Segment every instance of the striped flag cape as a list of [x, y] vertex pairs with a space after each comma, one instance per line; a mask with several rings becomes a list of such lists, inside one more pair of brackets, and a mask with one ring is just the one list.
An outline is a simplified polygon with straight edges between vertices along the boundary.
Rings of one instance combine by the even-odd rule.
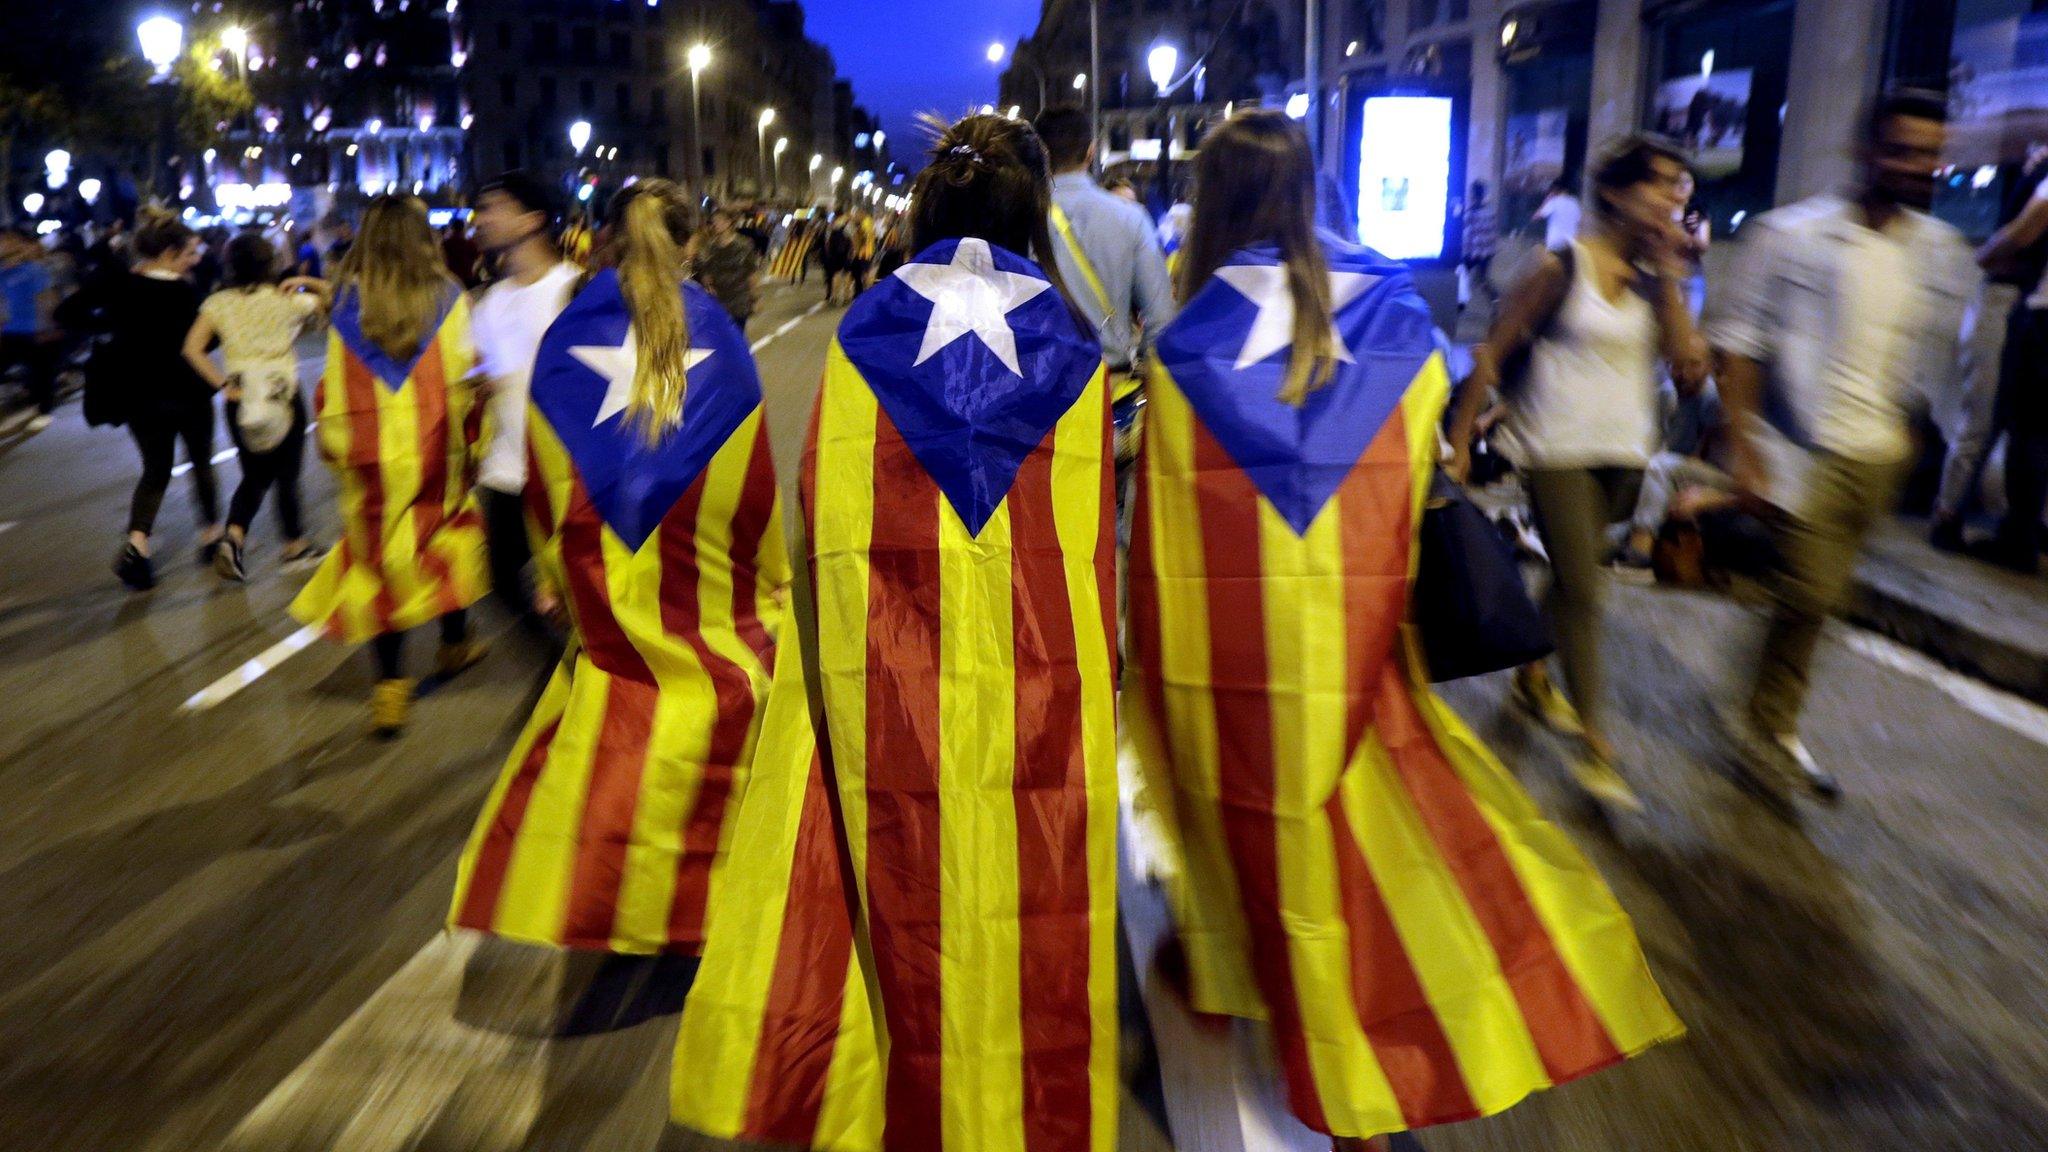
[[786, 618], [747, 797], [736, 818], [729, 870], [713, 899], [711, 915], [717, 925], [685, 1005], [672, 1066], [671, 1115], [677, 1125], [722, 1139], [805, 1148], [821, 1152], [877, 1152], [883, 1123], [878, 1035], [862, 969], [856, 958], [852, 910], [828, 786], [815, 737], [793, 615]]
[[771, 276], [789, 282], [795, 282], [800, 278], [804, 265], [815, 242], [816, 227], [792, 228], [771, 264], [769, 271]]
[[684, 419], [652, 446], [626, 412], [637, 352], [615, 272], [605, 271], [571, 302], [543, 338], [533, 373], [526, 510], [543, 543], [536, 553], [543, 576], [561, 590], [573, 623], [573, 639], [487, 801], [460, 863], [450, 922], [537, 944], [625, 953], [691, 952], [702, 946], [707, 895], [719, 877], [730, 820], [744, 789], [773, 662], [772, 640], [788, 566], [756, 370], [743, 335], [711, 297], [693, 283], [682, 286], [690, 335]]
[[474, 495], [474, 450], [484, 408], [466, 381], [474, 362], [466, 300], [451, 287], [421, 347], [406, 362], [393, 357], [363, 334], [359, 296], [344, 290], [334, 310], [324, 373], [316, 389], [317, 446], [336, 474], [343, 532], [341, 539], [290, 606], [291, 614], [339, 642], [357, 644], [381, 634], [405, 631], [472, 604], [489, 590], [481, 516]]
[[1276, 250], [1256, 247], [1237, 254], [1158, 337], [1137, 491], [1129, 589], [1132, 672], [1124, 715], [1179, 860], [1172, 894], [1199, 1010], [1269, 1019], [1293, 1110], [1311, 1128], [1351, 1138], [1498, 1113], [1533, 1092], [1600, 1069], [1683, 1032], [1652, 979], [1630, 923], [1591, 866], [1426, 684], [1416, 636], [1405, 620], [1419, 518], [1437, 459], [1437, 425], [1449, 388], [1424, 304], [1399, 264], [1328, 239], [1340, 364], [1332, 381], [1297, 408], [1279, 400], [1293, 308]]
[[[1113, 585], [1108, 404], [1098, 345], [1035, 264], [976, 238], [938, 243], [859, 299], [832, 344], [800, 474], [818, 613], [818, 689], [828, 730], [837, 846], [853, 875], [855, 947], [880, 1056], [881, 1147], [902, 1152], [1108, 1152], [1117, 1122], [1114, 924], [1116, 794], [1111, 639]], [[748, 1130], [820, 1135], [807, 1092], [768, 1098], [795, 1117], [748, 1112]], [[788, 927], [744, 936], [728, 962], [768, 972]], [[828, 996], [842, 973], [828, 961], [810, 969], [830, 1024], [842, 1019], [852, 995]], [[852, 1126], [832, 1145], [859, 1149], [864, 1128]], [[716, 1128], [736, 1131], [730, 1104]]]

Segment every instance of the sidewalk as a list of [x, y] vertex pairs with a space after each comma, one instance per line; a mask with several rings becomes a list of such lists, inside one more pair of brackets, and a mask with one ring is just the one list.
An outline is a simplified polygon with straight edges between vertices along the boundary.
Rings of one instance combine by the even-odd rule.
[[2048, 579], [2021, 576], [1974, 560], [1937, 551], [1926, 542], [1925, 522], [1899, 517], [1888, 523], [1873, 539], [1857, 572], [1857, 593], [1848, 614], [1851, 620], [1921, 651], [1958, 670], [2025, 698], [2048, 705]]

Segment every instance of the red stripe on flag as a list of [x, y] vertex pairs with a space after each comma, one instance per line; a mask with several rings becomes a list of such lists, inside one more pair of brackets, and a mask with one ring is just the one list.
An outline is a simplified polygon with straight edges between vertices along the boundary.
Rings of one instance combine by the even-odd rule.
[[739, 637], [754, 653], [764, 674], [772, 671], [773, 641], [758, 611], [760, 547], [774, 510], [776, 483], [765, 414], [758, 424], [732, 530], [733, 601], [732, 614]]
[[830, 804], [819, 761], [814, 753], [804, 797], [779, 941], [750, 1083], [744, 1139], [811, 1147], [825, 1096], [843, 1008], [845, 980], [852, 953], [853, 933]]
[[[610, 599], [602, 542], [604, 526], [580, 478], [574, 479], [560, 529], [561, 543], [560, 553], [567, 587], [564, 591], [573, 610], [573, 621], [585, 652], [597, 667], [612, 675], [652, 682], [653, 676], [644, 658], [619, 626]], [[695, 486], [684, 498], [694, 503], [698, 492]]]
[[1211, 657], [1210, 677], [1220, 769], [1218, 785], [1223, 831], [1240, 878], [1241, 896], [1249, 928], [1254, 969], [1268, 1004], [1293, 1112], [1313, 1129], [1328, 1131], [1308, 1057], [1290, 964], [1286, 920], [1281, 903], [1276, 816], [1276, 775], [1269, 694], [1258, 495], [1254, 484], [1198, 422], [1193, 428], [1197, 499], [1203, 544]]
[[1558, 953], [1515, 873], [1506, 852], [1423, 721], [1410, 694], [1413, 690], [1398, 663], [1390, 660], [1381, 674], [1375, 712], [1377, 730], [1436, 847], [1488, 938], [1553, 1082], [1561, 1082], [1619, 1061], [1623, 1057]]
[[1375, 878], [1361, 852], [1339, 796], [1333, 794], [1324, 807], [1334, 837], [1338, 884], [1343, 918], [1349, 934], [1349, 954], [1353, 1005], [1360, 1026], [1392, 1090], [1406, 1123], [1411, 1127], [1465, 1120], [1480, 1115], [1464, 1083], [1454, 1050], [1419, 979]]
[[538, 527], [543, 538], [553, 535], [555, 528], [546, 474], [542, 467], [540, 456], [529, 437], [526, 459], [527, 471], [521, 494], [526, 514], [531, 524]]
[[1024, 459], [1007, 498], [1011, 525], [1015, 695], [1013, 788], [1017, 829], [1020, 1031], [1023, 1038], [1022, 1069], [1024, 1148], [1029, 1152], [1088, 1149], [1092, 1124], [1090, 1060], [1093, 1021], [1089, 1006], [1090, 930], [1087, 769], [1082, 729], [1083, 698], [1075, 632], [1078, 625], [1068, 594], [1066, 568], [1055, 521], [1056, 495], [1052, 475], [1055, 433]]
[[[893, 1152], [927, 1152], [941, 1147], [941, 915], [940, 790], [945, 766], [940, 762], [939, 701], [941, 605], [938, 537], [941, 494], [879, 405], [873, 457], [873, 528], [868, 550], [870, 577], [866, 675], [866, 865], [870, 932], [888, 1038], [885, 1145]], [[985, 866], [987, 862], [958, 861], [957, 867]]]
[[360, 560], [377, 571], [377, 588], [371, 607], [379, 630], [390, 632], [396, 607], [388, 582], [383, 577], [384, 555], [385, 497], [379, 423], [380, 384], [360, 357], [343, 350], [343, 378], [347, 396], [350, 449], [347, 464], [364, 487], [359, 527], [363, 537]]
[[496, 910], [507, 874], [511, 854], [520, 834], [533, 789], [546, 764], [560, 721], [558, 716], [537, 735], [523, 762], [501, 798], [492, 823], [479, 847], [458, 922], [459, 926], [484, 931], [494, 930]]
[[410, 383], [416, 407], [416, 434], [421, 461], [420, 488], [412, 507], [417, 560], [434, 579], [437, 609], [443, 615], [462, 608], [447, 560], [429, 545], [445, 521], [450, 452], [445, 371], [438, 333], [431, 337], [412, 371]]
[[1376, 671], [1393, 657], [1393, 645], [1406, 611], [1413, 483], [1404, 417], [1397, 407], [1335, 494], [1344, 580], [1347, 718], [1344, 745], [1347, 765], [1371, 723]]
[[609, 949], [614, 931], [619, 896], [631, 840], [659, 692], [652, 683], [614, 675], [608, 682], [603, 717], [596, 738], [576, 843], [577, 847], [562, 935], [563, 945], [574, 948]]
[[709, 473], [701, 474], [657, 527], [661, 560], [660, 605], [664, 631], [688, 644], [713, 687], [716, 706], [694, 803], [684, 816], [668, 928], [669, 942], [693, 948], [701, 946], [711, 867], [716, 858], [736, 763], [744, 751], [757, 703], [752, 681], [745, 670], [713, 649], [703, 633], [697, 525]]

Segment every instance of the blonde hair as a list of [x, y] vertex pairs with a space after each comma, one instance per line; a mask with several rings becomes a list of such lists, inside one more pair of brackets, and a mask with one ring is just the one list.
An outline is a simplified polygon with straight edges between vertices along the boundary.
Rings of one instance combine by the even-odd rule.
[[662, 178], [637, 181], [617, 194], [612, 204], [613, 220], [600, 258], [615, 269], [637, 345], [637, 362], [627, 405], [627, 419], [641, 429], [650, 444], [681, 423], [687, 388], [686, 368], [690, 334], [680, 289], [685, 270], [685, 244], [695, 229], [697, 213], [693, 201], [681, 186]]
[[337, 272], [337, 291], [354, 290], [360, 306], [360, 326], [365, 337], [395, 359], [410, 358], [425, 344], [449, 297], [460, 288], [449, 272], [429, 222], [424, 202], [412, 196], [383, 195], [371, 200], [355, 237]]

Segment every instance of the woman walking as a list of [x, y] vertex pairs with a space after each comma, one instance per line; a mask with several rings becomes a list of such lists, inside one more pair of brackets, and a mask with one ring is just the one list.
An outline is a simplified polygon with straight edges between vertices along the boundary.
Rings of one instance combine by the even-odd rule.
[[333, 319], [324, 375], [316, 392], [319, 449], [337, 475], [344, 536], [291, 606], [294, 615], [342, 644], [370, 643], [378, 676], [372, 699], [372, 728], [378, 735], [395, 736], [406, 722], [415, 691], [402, 661], [406, 631], [438, 620], [440, 637], [436, 674], [449, 677], [481, 660], [484, 646], [470, 638], [466, 610], [488, 590], [484, 535], [474, 491], [474, 456], [483, 406], [467, 380], [474, 366], [467, 303], [445, 265], [421, 200], [389, 194], [372, 200], [332, 285]]
[[[956, 1152], [994, 1148], [1084, 1152], [1112, 1147], [1117, 1124], [1114, 902], [1116, 783], [1112, 673], [1113, 545], [1107, 389], [1097, 340], [1056, 275], [1048, 226], [1050, 179], [1045, 151], [1027, 122], [975, 115], [945, 129], [912, 193], [913, 258], [851, 307], [833, 343], [800, 472], [809, 570], [815, 574], [817, 692], [832, 787], [810, 790], [808, 747], [777, 732], [778, 757], [743, 811], [735, 842], [805, 854], [734, 861], [735, 874], [789, 877], [788, 886], [715, 908], [713, 940], [680, 1036], [672, 1108], [680, 1125], [719, 1135], [820, 1147]], [[836, 847], [820, 862], [811, 818], [829, 795]], [[834, 859], [853, 869], [845, 887], [834, 886]]]
[[[1568, 702], [1540, 664], [1523, 668], [1515, 679], [1515, 699], [1548, 726], [1580, 742], [1571, 767], [1581, 787], [1596, 797], [1631, 808], [1640, 804], [1615, 766], [1604, 722], [1604, 668], [1600, 650], [1608, 526], [1629, 516], [1636, 504], [1644, 468], [1660, 444], [1659, 359], [1668, 360], [1681, 398], [1696, 395], [1705, 379], [1705, 345], [1693, 323], [1683, 289], [1686, 238], [1678, 223], [1684, 160], [1669, 144], [1636, 135], [1610, 144], [1593, 163], [1590, 225], [1564, 249], [1544, 253], [1534, 270], [1511, 290], [1486, 341], [1474, 350], [1474, 369], [1461, 394], [1450, 434], [1455, 455], [1448, 471], [1461, 482], [1469, 469], [1469, 447], [1480, 410], [1497, 393], [1507, 408], [1507, 450], [1522, 472], [1553, 576], [1545, 604], [1566, 676]], [[1503, 383], [1502, 366], [1527, 357], [1520, 379]]]
[[[297, 377], [296, 339], [324, 318], [324, 286], [317, 280], [278, 281], [278, 253], [261, 234], [243, 233], [229, 241], [225, 261], [227, 288], [206, 298], [184, 342], [184, 359], [209, 386], [225, 394], [228, 431], [237, 448], [242, 477], [230, 501], [224, 543], [214, 556], [215, 573], [230, 581], [246, 580], [244, 557], [247, 532], [267, 492], [276, 488], [278, 518], [285, 542], [279, 559], [288, 566], [318, 560], [325, 552], [304, 535], [299, 488], [308, 415]], [[207, 351], [218, 340], [226, 368], [216, 367]]]
[[543, 598], [566, 605], [572, 633], [569, 646], [484, 808], [462, 859], [450, 918], [454, 925], [554, 947], [642, 954], [699, 951], [704, 941], [705, 909], [747, 779], [775, 654], [773, 637], [789, 572], [758, 377], [743, 334], [715, 297], [686, 279], [682, 248], [695, 228], [694, 198], [670, 180], [644, 179], [618, 193], [594, 251], [601, 269], [548, 330], [535, 359], [528, 424], [530, 461], [524, 503], [542, 541], [537, 558]]
[[213, 390], [181, 355], [185, 337], [198, 313], [202, 297], [188, 277], [202, 254], [198, 235], [168, 212], [146, 214], [132, 241], [137, 260], [131, 271], [108, 281], [98, 305], [101, 327], [110, 337], [95, 370], [118, 382], [121, 413], [140, 452], [143, 471], [132, 496], [126, 541], [114, 559], [114, 574], [131, 589], [139, 591], [153, 587], [156, 580], [150, 536], [172, 476], [178, 442], [185, 444], [201, 528], [200, 562], [210, 564], [223, 536], [213, 465]]
[[1314, 172], [1305, 133], [1276, 111], [1237, 114], [1204, 141], [1181, 278], [1182, 312], [1157, 338], [1131, 552], [1127, 718], [1162, 824], [1169, 888], [1196, 1011], [1266, 1019], [1291, 1108], [1303, 1123], [1354, 1149], [1380, 1134], [1500, 1112], [1531, 1092], [1598, 1070], [1682, 1031], [1651, 979], [1629, 923], [1592, 869], [1427, 684], [1418, 639], [1407, 618], [1420, 518], [1437, 464], [1437, 425], [1449, 390], [1426, 307], [1403, 266], [1314, 230]]

